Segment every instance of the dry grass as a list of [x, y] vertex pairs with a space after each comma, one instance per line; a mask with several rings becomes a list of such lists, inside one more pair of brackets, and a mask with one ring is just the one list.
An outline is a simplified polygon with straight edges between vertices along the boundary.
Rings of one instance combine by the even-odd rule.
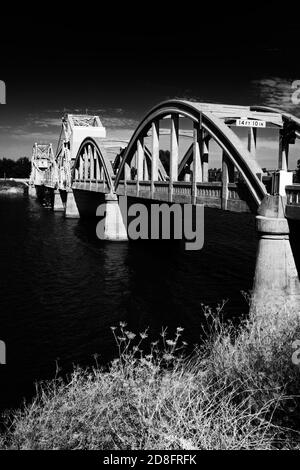
[[160, 337], [145, 353], [143, 345], [147, 342], [147, 331], [136, 336], [122, 322], [118, 328], [112, 328], [119, 351], [118, 358], [114, 360], [106, 370], [96, 367], [90, 370], [75, 369], [68, 383], [58, 379], [38, 386], [36, 397], [30, 405], [14, 413], [7, 418], [7, 432], [0, 437], [0, 447], [7, 449], [108, 449], [249, 449], [300, 448], [299, 429], [299, 368], [291, 362], [293, 340], [300, 337], [299, 313], [291, 311], [264, 312], [253, 321], [249, 320], [237, 327], [221, 321], [221, 307], [215, 312], [205, 307], [206, 324], [204, 331], [204, 341], [191, 357], [185, 354], [186, 345], [182, 340], [182, 329], [178, 328], [174, 338], [168, 338], [167, 331], [163, 330]]

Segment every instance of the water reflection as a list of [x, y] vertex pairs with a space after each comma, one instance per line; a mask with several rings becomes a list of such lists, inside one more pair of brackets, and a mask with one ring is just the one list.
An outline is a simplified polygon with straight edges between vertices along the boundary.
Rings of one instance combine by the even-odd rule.
[[64, 372], [70, 371], [74, 363], [85, 365], [93, 363], [93, 353], [100, 353], [100, 361], [105, 362], [115, 355], [116, 351], [110, 328], [121, 320], [126, 321], [130, 329], [139, 332], [149, 326], [154, 335], [160, 331], [162, 326], [169, 326], [170, 331], [180, 325], [185, 328], [185, 339], [191, 343], [198, 341], [202, 319], [201, 302], [214, 304], [228, 297], [227, 311], [232, 314], [239, 314], [248, 309], [239, 291], [251, 288], [255, 262], [256, 241], [253, 216], [246, 214], [233, 214], [210, 210], [205, 211], [205, 240], [204, 249], [198, 252], [186, 252], [179, 242], [154, 241], [124, 242], [115, 243], [98, 240], [95, 233], [96, 221], [65, 219], [61, 213], [54, 213], [40, 206], [36, 200], [20, 197], [0, 197], [0, 255], [1, 263], [0, 338], [7, 342], [7, 366], [0, 368], [0, 380], [7, 385], [0, 390], [0, 407], [17, 405], [25, 394], [29, 398], [34, 391], [34, 380], [54, 377], [57, 357]]

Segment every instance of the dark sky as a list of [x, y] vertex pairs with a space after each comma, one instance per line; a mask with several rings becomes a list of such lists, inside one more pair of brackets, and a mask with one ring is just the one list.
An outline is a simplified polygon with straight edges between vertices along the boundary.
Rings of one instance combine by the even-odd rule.
[[65, 4], [61, 2], [59, 7], [52, 3], [39, 4], [34, 10], [28, 10], [28, 4], [23, 11], [14, 5], [15, 11], [1, 14], [1, 50], [0, 79], [5, 81], [7, 90], [7, 105], [0, 105], [0, 156], [17, 157], [30, 154], [30, 149], [35, 140], [57, 141], [59, 132], [59, 121], [65, 110], [72, 112], [98, 112], [113, 135], [134, 129], [137, 122], [150, 107], [167, 98], [181, 97], [206, 101], [241, 104], [263, 103], [288, 105], [287, 91], [293, 80], [300, 79], [300, 65], [298, 47], [298, 25], [296, 16], [275, 7], [274, 3], [264, 2], [264, 6], [254, 7], [243, 2], [236, 5], [228, 3], [220, 10], [217, 4], [205, 9], [201, 2], [188, 2], [151, 2], [135, 4], [127, 2], [122, 8], [116, 2], [110, 7], [99, 2], [94, 7], [92, 3]]

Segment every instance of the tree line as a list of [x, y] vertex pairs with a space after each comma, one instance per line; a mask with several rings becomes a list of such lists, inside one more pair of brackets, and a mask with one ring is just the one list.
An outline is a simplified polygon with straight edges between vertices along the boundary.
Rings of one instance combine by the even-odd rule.
[[0, 159], [0, 178], [29, 178], [31, 170], [31, 164], [30, 160], [26, 157], [22, 157], [17, 160], [15, 160], [4, 158]]

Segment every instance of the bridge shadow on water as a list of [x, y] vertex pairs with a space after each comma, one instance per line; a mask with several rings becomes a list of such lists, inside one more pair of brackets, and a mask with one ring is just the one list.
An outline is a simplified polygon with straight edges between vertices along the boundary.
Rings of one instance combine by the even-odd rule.
[[[250, 214], [236, 214], [214, 209], [205, 209], [205, 240], [203, 249], [198, 251], [186, 251], [183, 242], [162, 240], [143, 240], [124, 242], [104, 242], [96, 239], [95, 234], [96, 221], [81, 220], [74, 230], [77, 237], [83, 241], [105, 251], [105, 261], [103, 268], [110, 281], [114, 263], [117, 262], [118, 268], [115, 273], [120, 288], [118, 294], [122, 299], [122, 313], [129, 326], [136, 332], [149, 327], [155, 336], [165, 325], [172, 331], [178, 326], [184, 326], [187, 339], [192, 343], [198, 342], [203, 318], [203, 304], [214, 308], [225, 299], [224, 316], [228, 318], [239, 317], [248, 312], [248, 306], [241, 291], [249, 292], [252, 287], [257, 243], [254, 217]], [[127, 271], [128, 277], [120, 282], [118, 269]]]
[[203, 313], [201, 303], [215, 305], [225, 299], [230, 299], [224, 308], [228, 316], [239, 316], [249, 309], [240, 291], [251, 289], [255, 264], [256, 240], [253, 215], [247, 214], [234, 214], [211, 209], [205, 210], [205, 237], [204, 248], [199, 251], [185, 251], [183, 244], [177, 242], [159, 241], [104, 242], [97, 239], [95, 231], [96, 221], [65, 219], [61, 213], [54, 213], [40, 206], [37, 202], [27, 198], [20, 197], [12, 199], [0, 199], [0, 213], [5, 229], [0, 232], [1, 268], [1, 291], [6, 293], [0, 297], [0, 338], [7, 344], [7, 365], [0, 367], [0, 409], [19, 405], [23, 396], [30, 398], [34, 393], [34, 381], [54, 377], [56, 368], [56, 359], [64, 374], [73, 369], [73, 364], [88, 365], [94, 364], [93, 354], [100, 353], [99, 362], [104, 363], [116, 356], [117, 352], [110, 328], [121, 320], [127, 322], [129, 329], [138, 333], [149, 327], [150, 337], [156, 337], [162, 327], [168, 326], [171, 334], [178, 325], [184, 327], [184, 339], [191, 345], [199, 341]]

